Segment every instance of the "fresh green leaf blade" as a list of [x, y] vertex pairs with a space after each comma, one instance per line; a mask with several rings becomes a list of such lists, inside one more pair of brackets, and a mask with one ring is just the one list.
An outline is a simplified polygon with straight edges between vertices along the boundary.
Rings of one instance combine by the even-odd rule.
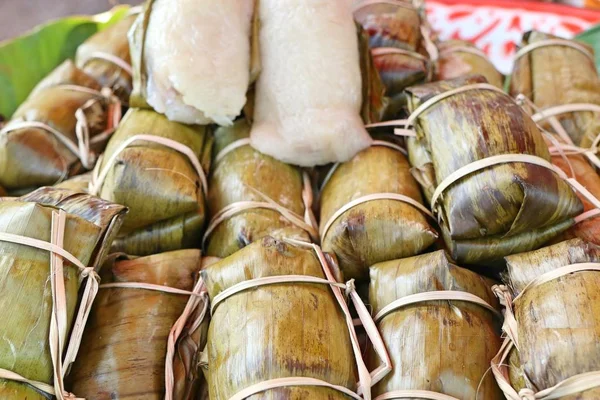
[[599, 24], [577, 35], [576, 39], [580, 40], [588, 44], [593, 47], [595, 55], [595, 60], [597, 68], [600, 70], [600, 24]]
[[77, 47], [95, 33], [115, 23], [127, 14], [129, 7], [125, 6], [120, 6], [108, 12], [94, 16], [74, 16], [61, 19], [42, 25], [23, 35], [7, 41], [0, 42], [0, 115], [6, 119], [10, 117], [21, 103], [25, 100], [36, 84], [66, 59], [74, 57]]

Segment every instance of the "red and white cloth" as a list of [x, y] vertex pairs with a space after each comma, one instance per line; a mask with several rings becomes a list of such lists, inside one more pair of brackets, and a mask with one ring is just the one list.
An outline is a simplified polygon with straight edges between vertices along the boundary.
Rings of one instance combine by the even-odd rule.
[[570, 38], [600, 22], [600, 10], [582, 9], [557, 4], [541, 2], [498, 0], [427, 0], [426, 7], [429, 21], [435, 31], [437, 31], [441, 40], [455, 39], [468, 40], [484, 51], [502, 73], [510, 73], [512, 66], [512, 60], [516, 46], [521, 40], [522, 34], [529, 30], [537, 30], [566, 38]]

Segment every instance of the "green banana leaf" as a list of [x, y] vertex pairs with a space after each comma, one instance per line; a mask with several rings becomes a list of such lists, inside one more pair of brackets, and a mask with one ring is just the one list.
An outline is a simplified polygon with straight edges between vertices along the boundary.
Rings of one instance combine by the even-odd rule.
[[7, 41], [0, 42], [0, 93], [0, 117], [8, 119], [16, 109], [26, 98], [36, 84], [63, 61], [74, 56], [78, 46], [93, 34], [119, 21], [128, 12], [129, 6], [118, 6], [107, 12], [93, 16], [74, 16], [61, 19], [42, 25], [23, 35]]
[[600, 24], [599, 24], [577, 35], [576, 39], [580, 40], [588, 44], [593, 47], [595, 54], [596, 67], [600, 70]]

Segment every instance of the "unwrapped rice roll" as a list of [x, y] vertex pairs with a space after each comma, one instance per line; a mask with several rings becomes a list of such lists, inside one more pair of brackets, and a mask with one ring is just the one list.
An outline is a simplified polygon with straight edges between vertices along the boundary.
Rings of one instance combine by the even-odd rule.
[[261, 75], [257, 81], [253, 128], [251, 132], [251, 144], [258, 150], [287, 163], [310, 166], [348, 160], [359, 151], [369, 146], [371, 141], [359, 115], [362, 103], [361, 76], [357, 37], [353, 20], [350, 0], [314, 0], [310, 1], [284, 0], [261, 0], [259, 4], [260, 32]]
[[138, 20], [130, 39], [135, 73], [139, 75], [134, 83], [134, 105], [140, 107], [145, 102], [159, 113], [166, 114], [170, 120], [190, 124], [209, 124], [230, 125], [235, 117], [239, 115], [246, 102], [246, 94], [250, 80], [250, 34], [255, 0], [178, 0], [174, 1], [160, 0], [149, 0], [143, 15]]

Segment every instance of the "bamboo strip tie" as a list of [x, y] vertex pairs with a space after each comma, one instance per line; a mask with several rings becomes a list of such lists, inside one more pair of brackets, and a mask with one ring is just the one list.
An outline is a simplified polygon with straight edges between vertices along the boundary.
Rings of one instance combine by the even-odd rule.
[[392, 302], [380, 310], [374, 318], [375, 322], [378, 323], [387, 315], [399, 309], [410, 305], [433, 301], [463, 301], [481, 306], [494, 314], [498, 318], [502, 319], [502, 315], [493, 307], [484, 300], [477, 296], [467, 292], [462, 291], [444, 290], [439, 291], [429, 291], [406, 296]]
[[231, 143], [226, 146], [216, 155], [215, 160], [215, 164], [219, 163], [224, 157], [233, 151], [241, 147], [245, 146], [250, 145], [250, 138], [243, 138], [235, 141]]
[[425, 63], [426, 68], [430, 61], [427, 57], [417, 52], [400, 48], [392, 47], [379, 47], [371, 50], [371, 53], [374, 59], [378, 57], [383, 57], [389, 55], [401, 55], [411, 57], [416, 60], [420, 61]]
[[[571, 104], [567, 104], [545, 108], [546, 109], [537, 109], [537, 112], [533, 115], [531, 117], [535, 122], [539, 122], [551, 117], [554, 117], [562, 114], [574, 112], [589, 112], [600, 113], [600, 106], [596, 104], [590, 103], [573, 103]], [[525, 97], [524, 98], [530, 101], [532, 101]]]
[[439, 51], [433, 40], [432, 35], [433, 37], [432, 31], [426, 21], [425, 23], [421, 24], [420, 29], [421, 34], [423, 39], [425, 49], [427, 52], [432, 63], [436, 63], [439, 58]]
[[369, 124], [365, 125], [365, 129], [369, 129], [387, 127], [394, 127], [393, 134], [397, 136], [410, 137], [416, 137], [416, 132], [412, 128], [412, 124], [405, 119], [398, 120], [394, 120]]
[[391, 47], [379, 47], [377, 48], [373, 48], [371, 51], [372, 56], [375, 57], [397, 54], [398, 55], [404, 55], [409, 56], [418, 60], [426, 62], [430, 60], [423, 55], [417, 52], [409, 50], [399, 48]]
[[573, 49], [577, 50], [583, 54], [588, 58], [594, 63], [595, 62], [593, 54], [583, 45], [576, 42], [564, 39], [555, 38], [557, 39], [547, 39], [534, 42], [525, 46], [515, 53], [514, 60], [516, 62], [522, 57], [532, 51], [541, 48], [554, 46], [558, 46], [569, 47]]
[[461, 400], [451, 396], [426, 390], [398, 390], [385, 393], [375, 398], [375, 400], [407, 399], [414, 399], [414, 398], [430, 400]]
[[455, 46], [452, 46], [448, 48], [443, 50], [439, 53], [440, 57], [455, 53], [466, 53], [474, 55], [484, 59], [489, 62], [489, 59], [485, 53], [481, 50], [477, 48], [466, 46], [459, 45]]
[[115, 65], [120, 68], [130, 76], [133, 76], [133, 70], [131, 65], [121, 58], [109, 53], [104, 52], [100, 51], [96, 51], [91, 53], [87, 59], [83, 63], [83, 68], [90, 62], [94, 60], [103, 60], [111, 63]]
[[[95, 59], [99, 59], [107, 61], [119, 67], [125, 71], [128, 75], [133, 76], [133, 69], [131, 65], [127, 62], [121, 58], [112, 54], [106, 52], [100, 51], [95, 51], [84, 61], [83, 66], [87, 65], [91, 60]], [[141, 5], [130, 7], [125, 16], [126, 17], [140, 14], [143, 10], [143, 6]]]

